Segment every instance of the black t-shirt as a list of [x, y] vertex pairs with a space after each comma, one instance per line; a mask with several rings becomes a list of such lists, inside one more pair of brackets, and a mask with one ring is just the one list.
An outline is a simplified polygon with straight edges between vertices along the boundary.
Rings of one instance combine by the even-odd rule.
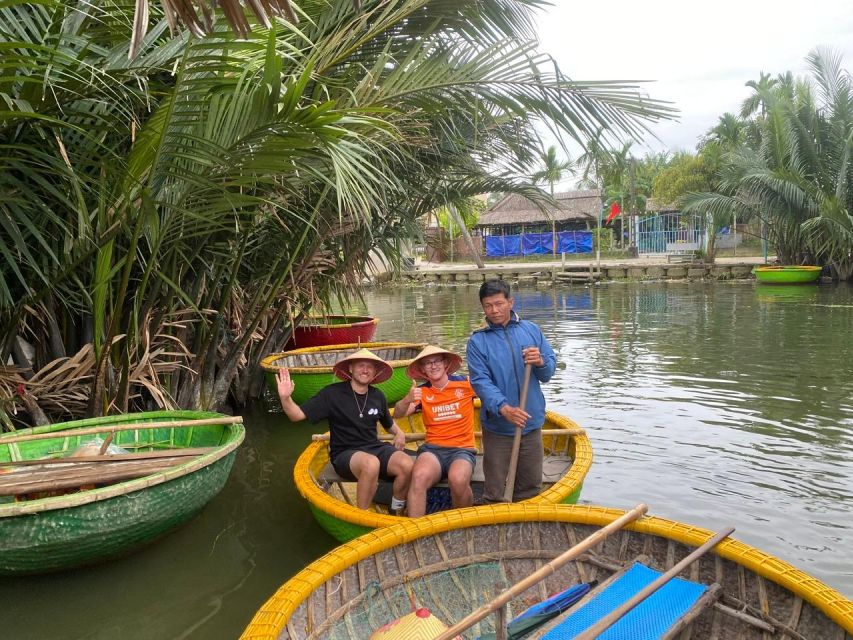
[[380, 422], [387, 432], [394, 426], [384, 394], [370, 385], [366, 394], [356, 394], [349, 381], [345, 381], [326, 386], [300, 407], [308, 420], [313, 423], [327, 419], [330, 427], [330, 458], [334, 459], [338, 454], [348, 449], [358, 449], [378, 442], [376, 423]]

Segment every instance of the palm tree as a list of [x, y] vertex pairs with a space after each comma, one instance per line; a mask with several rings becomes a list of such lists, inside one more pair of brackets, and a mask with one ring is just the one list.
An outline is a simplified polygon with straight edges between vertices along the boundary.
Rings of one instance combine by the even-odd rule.
[[799, 81], [781, 84], [794, 89], [768, 94], [765, 118], [760, 123], [761, 140], [757, 149], [744, 146], [723, 156], [717, 192], [691, 195], [685, 208], [689, 210], [707, 210], [716, 215], [736, 213], [743, 218], [755, 215], [764, 221], [779, 257], [783, 262], [795, 264], [818, 261], [830, 265], [835, 275], [843, 280], [853, 277], [853, 198], [851, 191], [853, 176], [850, 159], [853, 148], [853, 82], [848, 71], [842, 68], [840, 55], [818, 48], [806, 58], [812, 72], [810, 84]]
[[557, 157], [557, 151], [555, 146], [551, 144], [546, 151], [541, 154], [541, 168], [532, 175], [532, 182], [537, 183], [545, 182], [549, 184], [551, 198], [554, 194], [554, 185], [562, 180], [566, 174], [571, 172], [573, 164], [570, 158], [565, 160], [559, 160]]
[[[417, 234], [416, 219], [427, 212], [490, 190], [535, 194], [524, 175], [539, 146], [535, 125], [541, 121], [564, 134], [583, 141], [603, 125], [631, 136], [672, 111], [621, 82], [573, 83], [536, 50], [530, 1], [466, 0], [451, 2], [400, 0], [366, 2], [359, 12], [347, 0], [299, 2], [300, 26], [276, 20], [268, 28], [254, 23], [241, 39], [220, 26], [203, 36], [169, 35], [167, 19], [157, 16], [131, 62], [125, 28], [130, 10], [126, 4], [78, 5], [49, 0], [38, 4], [8, 3], [0, 9], [0, 25], [15, 25], [0, 35], [6, 45], [0, 79], [9, 107], [0, 116], [0, 189], [6, 196], [0, 204], [6, 222], [0, 234], [0, 356], [12, 353], [18, 367], [0, 375], [5, 391], [0, 415], [10, 415], [18, 402], [12, 390], [21, 384], [49, 415], [100, 414], [150, 406], [220, 407], [230, 395], [240, 401], [259, 392], [258, 357], [282, 345], [301, 314], [356, 294], [375, 251], [399, 261], [399, 238]], [[37, 347], [34, 356], [16, 348], [19, 336]]]
[[754, 90], [754, 93], [747, 97], [741, 104], [740, 116], [743, 118], [748, 118], [758, 113], [762, 118], [766, 113], [767, 103], [772, 92], [778, 83], [777, 79], [772, 78], [770, 74], [765, 73], [761, 71], [758, 81], [749, 81], [744, 85]]
[[[565, 173], [570, 172], [572, 167], [572, 162], [570, 158], [566, 160], [558, 160], [556, 147], [551, 144], [545, 152], [541, 154], [541, 168], [532, 175], [532, 180], [535, 184], [543, 182], [548, 182], [553, 207], [557, 205], [554, 201], [554, 185], [562, 180]], [[554, 258], [557, 252], [557, 244], [556, 225], [554, 217], [548, 214], [551, 219], [552, 231], [552, 246]]]

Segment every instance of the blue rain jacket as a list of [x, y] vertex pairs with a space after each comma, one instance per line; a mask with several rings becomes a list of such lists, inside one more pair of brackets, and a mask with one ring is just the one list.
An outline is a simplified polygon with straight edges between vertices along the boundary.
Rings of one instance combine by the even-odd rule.
[[467, 345], [467, 361], [471, 383], [482, 403], [481, 418], [482, 428], [501, 435], [514, 436], [515, 426], [500, 415], [499, 411], [504, 404], [519, 406], [521, 390], [524, 378], [524, 365], [522, 355], [522, 347], [538, 346], [544, 362], [542, 367], [533, 367], [528, 393], [526, 410], [531, 416], [522, 432], [530, 432], [543, 427], [545, 415], [545, 400], [540, 384], [549, 381], [556, 369], [556, 358], [555, 353], [537, 324], [522, 319], [513, 311], [508, 326], [493, 325], [486, 320], [486, 326], [474, 331]]

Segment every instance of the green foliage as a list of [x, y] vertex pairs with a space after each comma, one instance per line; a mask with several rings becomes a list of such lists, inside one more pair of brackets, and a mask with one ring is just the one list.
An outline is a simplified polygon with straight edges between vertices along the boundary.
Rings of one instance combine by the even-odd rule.
[[[465, 198], [453, 203], [466, 228], [470, 229], [477, 224], [479, 217], [486, 209], [486, 202], [481, 198], [469, 197], [471, 198]], [[438, 208], [434, 213], [438, 222], [439, 226], [447, 232], [449, 238], [456, 238], [461, 235], [461, 231], [455, 221], [450, 214], [447, 206]]]
[[678, 206], [687, 194], [711, 190], [713, 183], [713, 174], [703, 155], [693, 155], [684, 153], [676, 156], [666, 168], [660, 171], [653, 181], [652, 196], [661, 204]]
[[595, 228], [591, 230], [593, 239], [593, 250], [600, 249], [602, 251], [609, 251], [614, 249], [614, 236], [612, 228], [608, 227], [603, 227], [599, 228]]

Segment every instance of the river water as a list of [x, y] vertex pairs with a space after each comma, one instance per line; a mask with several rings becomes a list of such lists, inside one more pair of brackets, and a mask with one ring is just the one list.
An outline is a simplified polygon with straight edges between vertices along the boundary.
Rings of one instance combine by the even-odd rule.
[[[580, 502], [626, 508], [646, 501], [652, 514], [715, 530], [735, 525], [735, 537], [782, 558], [853, 598], [853, 288], [846, 286], [771, 287], [745, 283], [696, 283], [607, 284], [594, 287], [521, 288], [515, 295], [517, 312], [541, 325], [558, 354], [559, 371], [544, 388], [550, 409], [568, 415], [587, 429], [595, 452]], [[98, 566], [46, 576], [0, 579], [0, 635], [5, 639], [236, 639], [261, 604], [282, 582], [335, 544], [317, 525], [292, 485], [291, 470], [296, 457], [320, 426], [291, 425], [268, 399], [249, 408], [244, 416], [248, 433], [227, 486], [195, 520], [140, 553]], [[386, 288], [365, 292], [364, 304], [353, 308], [381, 318], [376, 339], [431, 342], [463, 352], [470, 330], [482, 320], [475, 286]]]

